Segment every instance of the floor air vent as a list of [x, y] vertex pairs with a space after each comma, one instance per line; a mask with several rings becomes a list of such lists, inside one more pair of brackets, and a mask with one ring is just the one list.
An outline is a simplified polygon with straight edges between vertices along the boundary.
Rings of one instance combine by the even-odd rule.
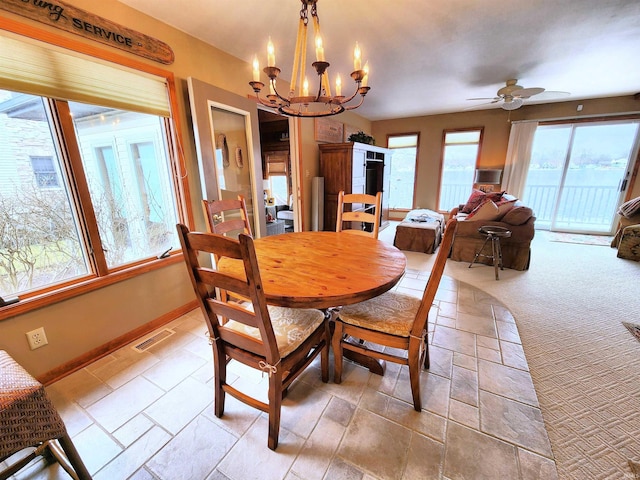
[[160, 331], [153, 334], [153, 335], [142, 340], [136, 346], [132, 347], [135, 351], [142, 352], [146, 351], [151, 347], [165, 340], [171, 336], [175, 334], [175, 331], [169, 329], [165, 329]]

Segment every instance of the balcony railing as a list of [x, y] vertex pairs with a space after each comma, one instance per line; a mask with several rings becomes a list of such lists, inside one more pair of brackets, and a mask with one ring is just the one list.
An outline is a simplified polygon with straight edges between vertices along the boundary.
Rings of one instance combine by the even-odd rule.
[[[589, 230], [610, 231], [612, 219], [619, 197], [619, 189], [614, 186], [564, 186], [556, 215], [556, 226], [570, 228], [574, 230], [582, 228]], [[552, 221], [555, 207], [559, 193], [559, 188], [555, 185], [532, 185], [526, 187], [524, 202], [533, 209], [538, 227], [549, 227]]]

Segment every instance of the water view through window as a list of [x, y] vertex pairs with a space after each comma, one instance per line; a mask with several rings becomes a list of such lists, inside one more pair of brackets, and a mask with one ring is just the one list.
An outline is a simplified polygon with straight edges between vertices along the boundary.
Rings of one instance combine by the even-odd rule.
[[638, 121], [622, 122], [604, 122], [585, 124], [572, 124], [540, 126], [536, 130], [523, 200], [528, 205], [532, 207], [536, 215], [536, 228], [589, 233], [611, 233], [616, 209], [622, 200], [624, 193], [621, 188], [625, 179], [628, 179], [638, 134]]

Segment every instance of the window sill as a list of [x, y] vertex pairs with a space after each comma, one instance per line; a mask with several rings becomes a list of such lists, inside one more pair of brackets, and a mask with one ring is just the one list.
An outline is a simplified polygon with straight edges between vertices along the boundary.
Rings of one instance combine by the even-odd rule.
[[152, 271], [178, 263], [183, 262], [183, 257], [181, 252], [175, 252], [168, 257], [154, 260], [123, 269], [102, 277], [95, 277], [79, 281], [70, 285], [26, 298], [20, 300], [19, 302], [9, 305], [0, 308], [0, 321], [6, 320], [18, 315], [87, 293], [143, 274]]

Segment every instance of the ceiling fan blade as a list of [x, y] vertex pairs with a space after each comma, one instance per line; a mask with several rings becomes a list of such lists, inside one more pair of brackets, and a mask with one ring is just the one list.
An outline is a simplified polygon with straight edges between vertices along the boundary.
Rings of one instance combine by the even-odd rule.
[[496, 103], [502, 99], [498, 99], [492, 101], [474, 105], [466, 108], [463, 110], [466, 111], [473, 110], [482, 108], [483, 107], [488, 105], [492, 105]]
[[546, 90], [546, 91], [536, 96], [535, 100], [545, 100], [561, 98], [566, 97], [570, 95], [570, 92], [562, 91], [552, 91]]
[[465, 99], [469, 101], [490, 100], [493, 101], [493, 102], [501, 100], [501, 97], [481, 97], [477, 98], [471, 98]]
[[532, 96], [540, 94], [545, 91], [545, 89], [540, 87], [532, 87], [530, 88], [525, 88], [516, 90], [512, 92], [512, 96], [527, 99], [525, 98], [530, 98]]

